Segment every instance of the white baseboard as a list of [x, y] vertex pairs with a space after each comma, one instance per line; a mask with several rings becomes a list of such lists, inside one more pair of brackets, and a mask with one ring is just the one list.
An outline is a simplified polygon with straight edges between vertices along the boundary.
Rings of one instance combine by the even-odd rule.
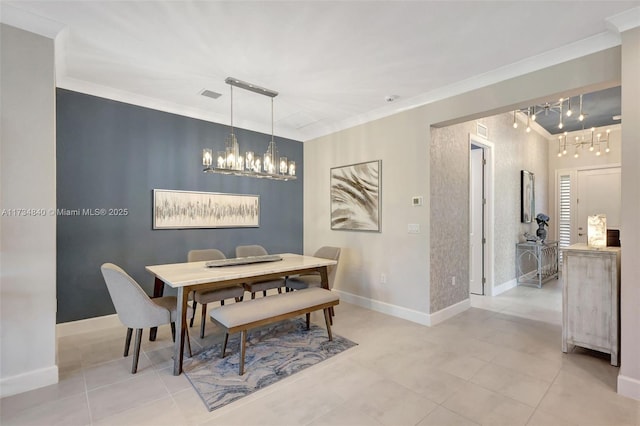
[[117, 314], [108, 315], [81, 320], [62, 323], [56, 325], [56, 333], [58, 338], [78, 334], [114, 327], [122, 324], [119, 320]]
[[331, 290], [338, 293], [341, 299], [345, 302], [403, 319], [423, 325], [432, 326], [444, 321], [464, 311], [470, 307], [470, 299], [466, 299], [456, 304], [434, 313], [430, 314], [412, 309], [375, 300], [339, 290], [335, 289]]
[[464, 300], [453, 305], [447, 307], [439, 311], [430, 314], [431, 325], [436, 325], [470, 308], [470, 299], [468, 298]]
[[418, 311], [412, 309], [375, 300], [339, 290], [334, 288], [332, 291], [337, 293], [343, 301], [359, 306], [396, 317], [424, 325], [430, 326], [431, 324], [430, 314]]
[[640, 401], [640, 380], [635, 379], [630, 377], [619, 374], [617, 381], [617, 393], [624, 396], [635, 399]]
[[491, 293], [490, 296], [496, 296], [509, 290], [516, 287], [517, 285], [517, 281], [514, 277], [514, 279], [494, 287], [493, 288]]
[[56, 365], [49, 367], [40, 369], [0, 379], [0, 398], [2, 398], [31, 390], [58, 383], [58, 367]]

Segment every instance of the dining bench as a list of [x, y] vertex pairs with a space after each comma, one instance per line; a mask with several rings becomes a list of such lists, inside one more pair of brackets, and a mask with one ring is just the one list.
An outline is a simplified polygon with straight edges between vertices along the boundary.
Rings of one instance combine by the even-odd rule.
[[277, 322], [304, 314], [306, 314], [306, 325], [308, 330], [310, 325], [310, 313], [319, 310], [323, 310], [329, 341], [332, 341], [332, 336], [330, 323], [329, 308], [339, 305], [339, 297], [329, 290], [314, 287], [306, 289], [243, 301], [238, 303], [224, 305], [211, 310], [210, 315], [213, 321], [222, 326], [226, 331], [222, 348], [221, 358], [224, 358], [229, 335], [240, 331], [240, 349], [239, 376], [244, 374], [245, 353], [247, 332], [253, 328]]

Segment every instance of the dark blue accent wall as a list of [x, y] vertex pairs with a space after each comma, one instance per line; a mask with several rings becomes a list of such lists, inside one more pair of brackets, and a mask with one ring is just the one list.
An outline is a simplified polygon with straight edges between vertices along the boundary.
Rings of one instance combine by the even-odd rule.
[[[285, 182], [234, 176], [202, 173], [202, 149], [222, 150], [224, 141], [229, 131], [228, 126], [189, 118], [66, 90], [57, 89], [57, 209], [128, 209], [128, 216], [57, 216], [57, 277], [58, 323], [111, 314], [115, 311], [100, 272], [100, 264], [112, 262], [122, 267], [151, 295], [153, 287], [153, 277], [143, 269], [146, 265], [185, 262], [189, 249], [218, 248], [229, 257], [234, 257], [235, 246], [243, 244], [261, 244], [271, 253], [291, 252], [303, 253], [303, 147], [300, 141], [276, 138], [279, 152], [296, 162], [298, 180]], [[161, 230], [152, 230], [152, 211], [153, 189], [171, 189], [243, 194], [256, 194], [260, 196], [260, 226], [256, 228]], [[270, 135], [235, 128], [242, 153], [249, 150], [259, 153], [266, 151]], [[172, 294], [171, 289], [165, 288], [165, 294]]]

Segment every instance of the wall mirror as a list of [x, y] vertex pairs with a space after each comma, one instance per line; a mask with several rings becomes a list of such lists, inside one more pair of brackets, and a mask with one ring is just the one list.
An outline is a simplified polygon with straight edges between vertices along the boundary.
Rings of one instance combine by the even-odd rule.
[[521, 223], [531, 223], [533, 219], [535, 207], [534, 204], [534, 173], [525, 170], [521, 170]]

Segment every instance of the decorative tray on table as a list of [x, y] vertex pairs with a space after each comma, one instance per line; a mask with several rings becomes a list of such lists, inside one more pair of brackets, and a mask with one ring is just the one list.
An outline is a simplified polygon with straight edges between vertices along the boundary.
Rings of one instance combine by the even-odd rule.
[[206, 267], [219, 267], [241, 265], [257, 263], [264, 262], [269, 262], [282, 260], [282, 256], [275, 254], [273, 255], [264, 255], [243, 257], [223, 259], [208, 261], [205, 264]]

